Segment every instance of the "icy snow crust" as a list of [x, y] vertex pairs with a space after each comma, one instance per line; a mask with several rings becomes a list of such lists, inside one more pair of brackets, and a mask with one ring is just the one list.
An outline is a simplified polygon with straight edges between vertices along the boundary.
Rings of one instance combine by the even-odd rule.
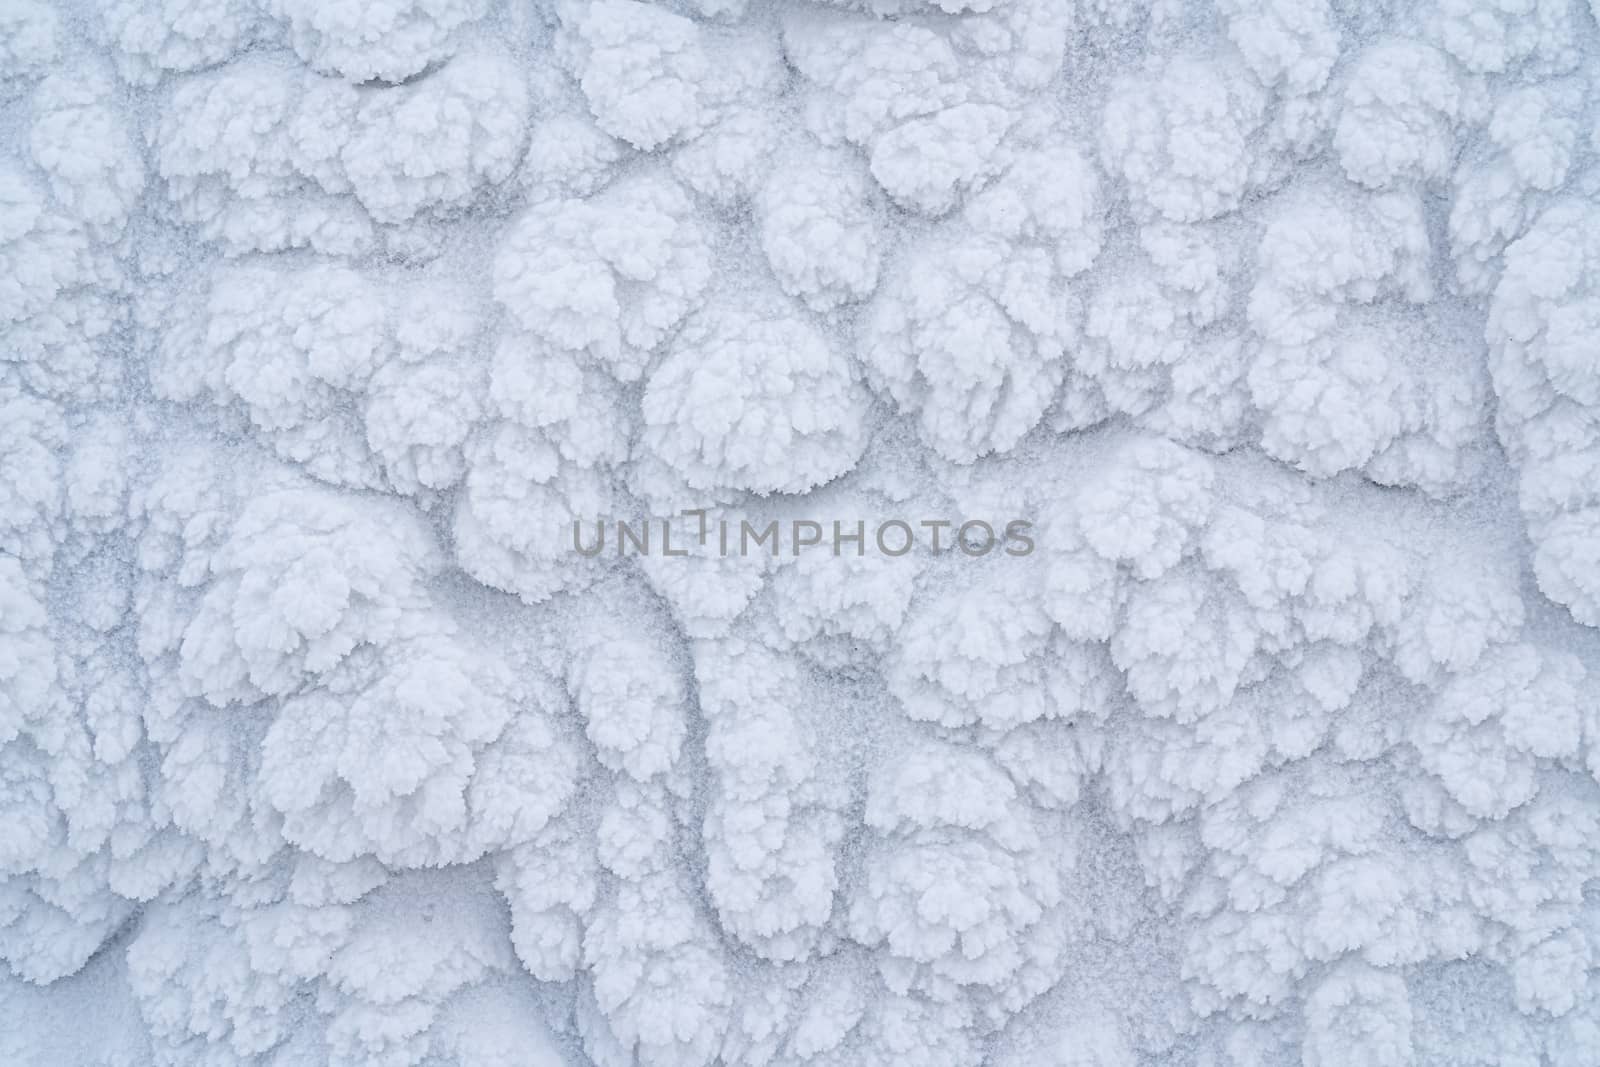
[[[774, 0], [83, 0], [0, 0], [0, 1062], [8, 1066], [994, 1067], [1591, 1067], [1600, 1062], [1600, 115], [1600, 31], [1584, 0]], [[584, 558], [568, 543], [572, 519], [667, 517], [689, 507], [726, 521], [1029, 519], [1036, 552], [881, 554]]]

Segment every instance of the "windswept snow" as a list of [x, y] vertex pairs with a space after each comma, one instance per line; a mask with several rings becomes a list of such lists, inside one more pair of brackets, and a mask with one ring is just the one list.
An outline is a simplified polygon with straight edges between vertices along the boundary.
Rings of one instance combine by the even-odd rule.
[[1578, 0], [1162, 0], [85, 0], [0, 0], [0, 1063], [8, 1067], [981, 1067], [1595, 1067], [1600, 1055], [1600, 4]]

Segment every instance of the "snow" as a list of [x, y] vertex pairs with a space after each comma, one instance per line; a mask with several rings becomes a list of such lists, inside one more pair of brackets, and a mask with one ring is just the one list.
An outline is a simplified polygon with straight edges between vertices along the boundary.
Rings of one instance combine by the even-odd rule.
[[0, 0], [0, 1065], [469, 1067], [1346, 1067], [1594, 1067], [1600, 1053], [1600, 7], [1580, 1], [683, 0]]

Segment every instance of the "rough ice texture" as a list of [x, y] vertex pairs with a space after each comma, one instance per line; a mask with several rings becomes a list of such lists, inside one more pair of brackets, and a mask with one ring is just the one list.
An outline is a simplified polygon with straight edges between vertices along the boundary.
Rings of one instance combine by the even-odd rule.
[[[1584, 0], [776, 0], [84, 0], [0, 0], [0, 1062], [10, 1067], [190, 1065], [493, 1067], [1136, 1067], [1595, 1067], [1600, 1055], [1600, 30]], [[670, 514], [689, 506], [729, 519], [1030, 519], [1035, 552], [735, 558], [582, 557], [566, 541], [571, 520]]]

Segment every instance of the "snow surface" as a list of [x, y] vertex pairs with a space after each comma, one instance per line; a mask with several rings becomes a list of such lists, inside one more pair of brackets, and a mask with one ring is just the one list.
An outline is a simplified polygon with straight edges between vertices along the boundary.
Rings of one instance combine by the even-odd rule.
[[[1600, 42], [1591, 0], [0, 0], [0, 1065], [510, 1067], [1136, 1067], [1596, 1067], [1600, 1051]], [[725, 522], [948, 521], [944, 551], [729, 555], [582, 556], [566, 539], [573, 521], [672, 515], [691, 507]], [[949, 547], [963, 520], [1031, 522], [1033, 552], [972, 554]]]

